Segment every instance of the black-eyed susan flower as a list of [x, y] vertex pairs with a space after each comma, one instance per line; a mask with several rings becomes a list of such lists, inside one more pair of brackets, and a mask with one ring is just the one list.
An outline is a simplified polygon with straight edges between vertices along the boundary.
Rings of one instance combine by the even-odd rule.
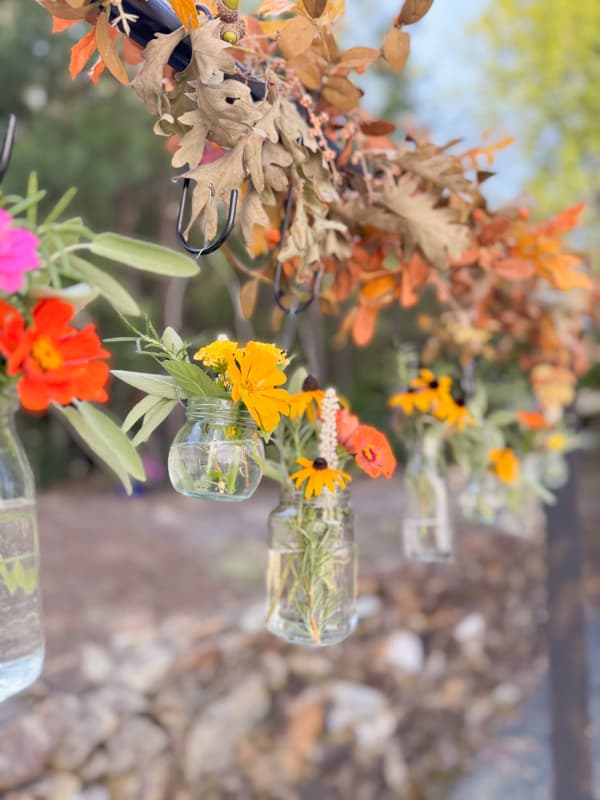
[[337, 469], [330, 468], [325, 458], [319, 457], [312, 461], [306, 458], [298, 458], [297, 463], [303, 468], [289, 477], [296, 485], [296, 489], [300, 489], [305, 483], [305, 496], [308, 501], [312, 496], [319, 497], [324, 488], [333, 493], [337, 488], [344, 489], [347, 483], [351, 480], [351, 476], [347, 473]]
[[434, 412], [434, 416], [448, 425], [456, 428], [460, 431], [463, 431], [467, 425], [475, 426], [475, 422], [463, 399], [454, 400], [450, 395], [447, 400], [440, 402]]

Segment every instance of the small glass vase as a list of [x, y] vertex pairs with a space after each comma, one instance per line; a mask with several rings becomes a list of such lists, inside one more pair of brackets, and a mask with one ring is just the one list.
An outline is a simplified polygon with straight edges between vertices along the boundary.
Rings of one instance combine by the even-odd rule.
[[168, 468], [171, 483], [176, 491], [187, 496], [224, 501], [240, 501], [251, 497], [260, 483], [264, 470], [265, 457], [263, 444], [256, 425], [249, 413], [227, 400], [215, 399], [189, 400], [186, 409], [186, 421], [175, 437], [169, 451]]
[[357, 550], [354, 537], [354, 513], [350, 508], [348, 490], [335, 493], [322, 492], [320, 496], [306, 500], [303, 493], [286, 488], [282, 493], [278, 507], [271, 514], [269, 520], [269, 556], [267, 576], [267, 605], [266, 626], [270, 632], [292, 644], [317, 647], [337, 644], [349, 636], [356, 626]]
[[[523, 482], [513, 485], [502, 483], [492, 472], [488, 472], [471, 480], [459, 497], [459, 505], [462, 515], [467, 519], [483, 525], [492, 527], [503, 533], [522, 538], [531, 538], [540, 525], [542, 512], [538, 498], [527, 483]], [[522, 465], [525, 472], [532, 468], [532, 463], [527, 462]]]
[[407, 559], [420, 562], [449, 562], [454, 556], [452, 519], [450, 513], [448, 483], [439, 465], [439, 439], [426, 434], [417, 441], [416, 447], [407, 464], [404, 483], [404, 499], [405, 507], [403, 523], [404, 552]]
[[13, 393], [0, 394], [0, 702], [28, 687], [40, 676], [44, 659], [44, 641], [39, 580], [39, 548], [35, 500], [35, 490], [33, 474], [15, 427], [15, 413], [19, 404]]

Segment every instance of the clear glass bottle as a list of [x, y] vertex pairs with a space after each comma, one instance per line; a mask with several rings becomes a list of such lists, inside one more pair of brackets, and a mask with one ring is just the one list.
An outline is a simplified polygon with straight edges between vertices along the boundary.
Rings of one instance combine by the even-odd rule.
[[350, 507], [348, 490], [332, 493], [325, 491], [318, 497], [306, 500], [303, 493], [286, 487], [282, 492], [279, 505], [271, 514], [269, 520], [269, 557], [267, 575], [267, 604], [266, 625], [270, 632], [292, 644], [316, 647], [337, 644], [349, 636], [356, 625], [357, 550], [354, 537], [354, 513]]
[[448, 484], [439, 464], [439, 440], [434, 436], [425, 434], [417, 440], [416, 447], [407, 464], [404, 483], [404, 502], [405, 506], [403, 522], [404, 554], [408, 559], [421, 562], [447, 562], [453, 558], [453, 529], [450, 513]]
[[19, 404], [13, 393], [0, 394], [0, 702], [26, 688], [40, 676], [44, 659], [44, 641], [39, 580], [39, 547], [35, 501], [35, 489], [32, 471], [15, 428], [15, 413]]
[[228, 400], [204, 398], [200, 400], [189, 400], [186, 409], [186, 421], [173, 440], [168, 457], [168, 469], [171, 482], [176, 491], [187, 496], [225, 501], [239, 501], [247, 499], [255, 492], [263, 475], [265, 458], [264, 449], [256, 424], [248, 412]]
[[525, 479], [513, 485], [501, 482], [492, 472], [485, 472], [481, 476], [473, 478], [461, 493], [459, 499], [459, 505], [462, 515], [467, 519], [496, 529], [500, 532], [522, 538], [531, 538], [543, 523], [543, 515], [540, 501], [527, 478], [539, 482], [539, 465], [535, 457], [528, 456], [522, 463], [522, 469]]

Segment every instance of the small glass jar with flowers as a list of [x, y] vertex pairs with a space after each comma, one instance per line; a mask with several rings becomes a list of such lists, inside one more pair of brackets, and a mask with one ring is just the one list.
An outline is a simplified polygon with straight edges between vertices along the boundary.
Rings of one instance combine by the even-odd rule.
[[266, 475], [281, 483], [281, 499], [269, 520], [269, 558], [267, 574], [267, 602], [266, 625], [272, 633], [294, 644], [316, 647], [337, 644], [351, 634], [356, 623], [357, 550], [354, 533], [354, 514], [350, 505], [349, 484], [352, 478], [348, 471], [352, 461], [371, 477], [392, 476], [397, 463], [386, 437], [377, 429], [360, 423], [358, 417], [341, 407], [334, 389], [321, 390], [316, 380], [310, 376], [304, 380], [301, 391], [290, 393], [290, 416], [282, 419], [274, 434], [271, 447], [277, 458], [267, 460]]

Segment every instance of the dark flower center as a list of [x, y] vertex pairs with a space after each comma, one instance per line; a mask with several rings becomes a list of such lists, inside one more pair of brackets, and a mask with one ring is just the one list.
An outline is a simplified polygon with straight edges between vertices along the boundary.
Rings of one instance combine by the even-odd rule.
[[455, 401], [457, 406], [461, 407], [465, 407], [466, 403], [464, 398], [460, 398]]
[[315, 391], [319, 390], [320, 386], [319, 382], [313, 375], [308, 375], [305, 379], [302, 385], [302, 390], [306, 392]]
[[328, 465], [326, 459], [325, 459], [321, 457], [317, 457], [313, 462], [313, 468], [317, 470], [322, 470], [327, 469]]
[[429, 384], [429, 388], [436, 390], [439, 386], [439, 383], [437, 379], [433, 379]]

